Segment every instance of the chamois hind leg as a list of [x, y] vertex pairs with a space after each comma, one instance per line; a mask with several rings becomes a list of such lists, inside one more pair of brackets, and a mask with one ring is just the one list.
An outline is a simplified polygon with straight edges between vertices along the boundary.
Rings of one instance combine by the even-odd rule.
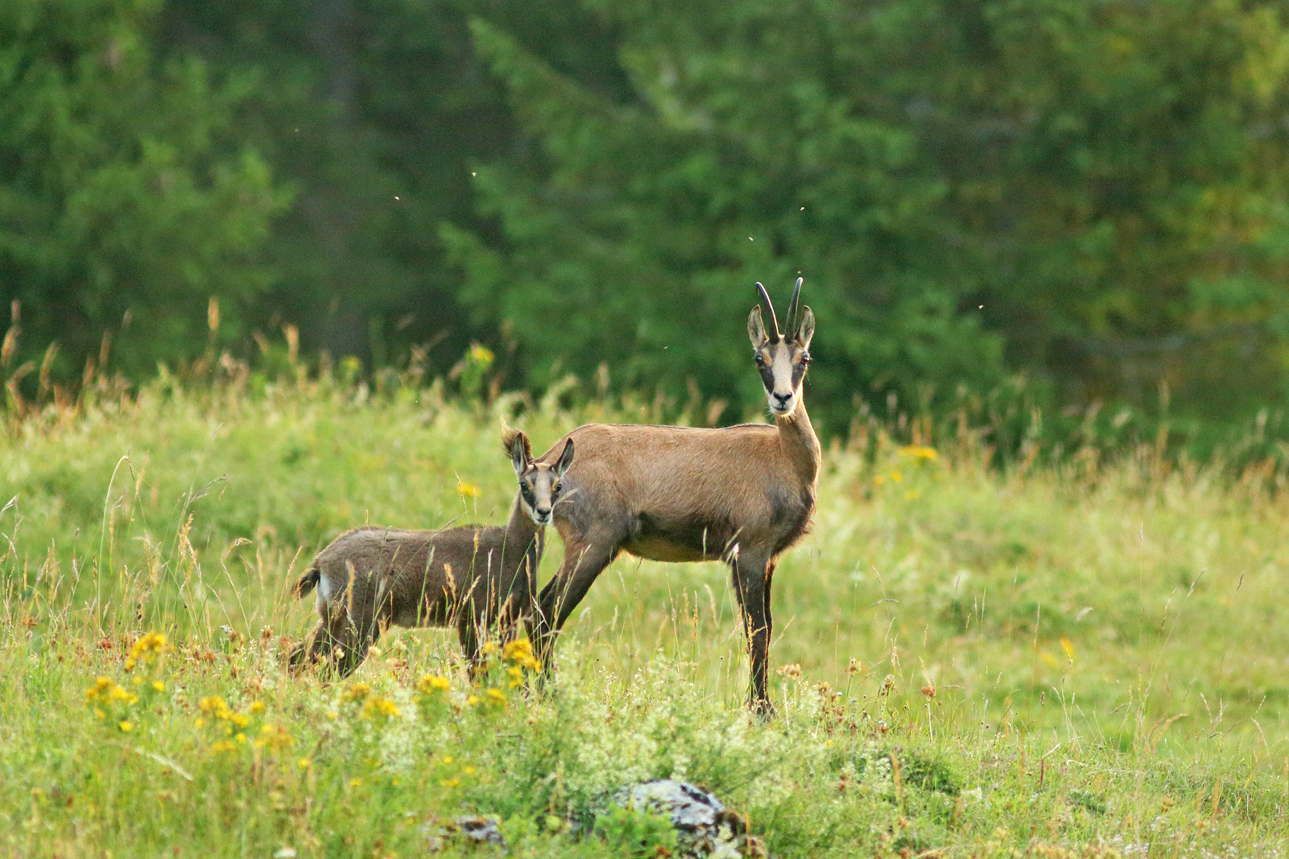
[[767, 689], [768, 655], [772, 632], [772, 617], [770, 609], [770, 583], [774, 567], [773, 561], [764, 554], [748, 551], [744, 551], [731, 560], [734, 590], [739, 605], [749, 658], [749, 707], [756, 713], [768, 718], [774, 714], [774, 709], [769, 700]]
[[329, 643], [330, 638], [325, 620], [320, 620], [298, 645], [292, 649], [288, 659], [288, 669], [293, 674], [299, 674], [309, 665], [316, 663], [331, 649]]
[[577, 539], [569, 535], [564, 538], [564, 557], [559, 570], [543, 589], [537, 602], [536, 610], [529, 620], [529, 635], [545, 676], [553, 670], [552, 653], [555, 637], [595, 580], [616, 556], [619, 550], [616, 542]]
[[479, 674], [483, 664], [481, 652], [481, 634], [482, 628], [475, 611], [468, 602], [457, 615], [456, 622], [460, 644], [464, 655], [467, 661], [467, 671], [472, 682]]

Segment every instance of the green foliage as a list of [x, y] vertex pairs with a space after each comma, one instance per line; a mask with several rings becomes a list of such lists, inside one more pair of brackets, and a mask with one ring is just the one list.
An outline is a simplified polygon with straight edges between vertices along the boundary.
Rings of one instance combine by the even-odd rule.
[[1286, 29], [1277, 7], [1194, 0], [1161, 8], [1129, 2], [957, 3], [907, 0], [870, 4], [862, 15], [845, 3], [587, 3], [617, 33], [618, 59], [632, 86], [628, 94], [599, 92], [588, 78], [562, 73], [497, 25], [474, 21], [475, 45], [507, 86], [517, 115], [548, 159], [536, 168], [499, 163], [478, 172], [481, 211], [501, 226], [495, 239], [447, 226], [443, 236], [467, 279], [461, 298], [483, 319], [511, 330], [524, 348], [529, 377], [541, 385], [566, 366], [588, 375], [602, 360], [622, 385], [672, 387], [693, 377], [707, 396], [754, 398], [732, 350], [716, 347], [739, 332], [757, 279], [780, 291], [800, 272], [821, 323], [811, 399], [836, 428], [846, 426], [856, 398], [890, 393], [943, 406], [961, 384], [979, 393], [996, 385], [1003, 363], [1030, 368], [1050, 382], [1047, 404], [1108, 399], [1153, 407], [1162, 383], [1184, 413], [1228, 416], [1283, 394], [1286, 242], [1284, 94]]
[[[500, 522], [514, 496], [513, 473], [497, 442], [502, 417], [530, 433], [538, 450], [583, 420], [648, 420], [637, 406], [596, 403], [565, 412], [552, 397], [530, 409], [517, 397], [461, 406], [397, 377], [380, 387], [299, 373], [258, 381], [229, 361], [230, 376], [211, 386], [158, 380], [138, 392], [56, 403], [2, 426], [0, 540], [0, 749], [0, 850], [20, 856], [155, 854], [195, 842], [211, 855], [471, 855], [456, 818], [495, 814], [513, 856], [593, 857], [668, 842], [657, 818], [605, 814], [605, 798], [628, 783], [669, 776], [711, 789], [775, 855], [786, 859], [932, 852], [982, 856], [1273, 855], [1289, 850], [1284, 784], [1289, 704], [1282, 580], [1285, 503], [1274, 465], [1232, 479], [1213, 466], [1176, 468], [1149, 452], [989, 470], [990, 449], [967, 435], [903, 447], [883, 435], [826, 452], [814, 533], [782, 559], [775, 578], [774, 720], [764, 724], [744, 711], [746, 662], [724, 566], [619, 561], [594, 586], [558, 646], [556, 678], [541, 692], [527, 689], [523, 650], [504, 651], [472, 686], [451, 630], [389, 633], [355, 676], [340, 684], [283, 674], [282, 657], [312, 622], [313, 604], [289, 597], [294, 570], [328, 537], [362, 521], [433, 527], [454, 516]], [[559, 539], [550, 539], [542, 578], [560, 561]]]
[[940, 211], [944, 183], [913, 170], [917, 142], [898, 124], [863, 114], [885, 69], [872, 57], [849, 47], [871, 41], [867, 29], [829, 39], [817, 14], [796, 5], [752, 7], [712, 3], [626, 12], [598, 9], [623, 32], [619, 57], [635, 89], [628, 101], [612, 101], [551, 68], [505, 33], [482, 21], [474, 22], [475, 44], [509, 86], [517, 113], [551, 160], [549, 176], [534, 178], [500, 166], [478, 172], [483, 211], [498, 220], [505, 240], [492, 246], [457, 229], [445, 229], [445, 238], [468, 278], [461, 297], [479, 313], [516, 332], [533, 380], [544, 382], [565, 366], [587, 374], [603, 361], [619, 385], [674, 388], [693, 378], [708, 397], [737, 395], [738, 412], [756, 404], [755, 380], [738, 345], [754, 298], [753, 281], [764, 281], [781, 302], [797, 273], [806, 275], [805, 299], [826, 322], [816, 346], [811, 401], [837, 425], [874, 383], [914, 395], [926, 383], [950, 390], [959, 380], [992, 381], [1001, 368], [999, 342], [958, 311], [964, 280], [945, 276], [958, 262], [924, 252], [946, 226]]
[[1228, 415], [1283, 396], [1286, 247], [1286, 134], [1274, 118], [1284, 111], [1286, 30], [1283, 9], [1273, 5], [1242, 6], [1222, 0], [1193, 0], [1149, 8], [1128, 2], [1085, 3], [1056, 0], [1042, 3], [983, 3], [937, 14], [930, 51], [950, 60], [919, 120], [919, 139], [932, 140], [939, 169], [952, 179], [948, 205], [970, 232], [991, 277], [981, 296], [987, 323], [1005, 333], [1012, 362], [1046, 368], [1067, 400], [1118, 399], [1135, 405], [1152, 404], [1162, 383], [1189, 414]]
[[[1043, 426], [1049, 441], [1077, 431], [1087, 407], [1115, 416], [1123, 405], [1191, 438], [1219, 436], [1212, 426], [1245, 421], [1287, 393], [1289, 214], [1286, 205], [1289, 28], [1279, 4], [1184, 0], [1161, 7], [1127, 0], [876, 0], [857, 6], [832, 0], [607, 3], [602, 0], [370, 0], [204, 3], [193, 0], [17, 0], [0, 13], [0, 300], [22, 299], [22, 360], [58, 341], [47, 376], [74, 377], [109, 332], [119, 364], [133, 376], [201, 354], [212, 339], [244, 356], [282, 325], [296, 326], [306, 350], [356, 357], [372, 373], [414, 357], [443, 374], [476, 342], [497, 356], [486, 380], [456, 373], [466, 387], [542, 390], [570, 373], [672, 402], [713, 402], [712, 421], [730, 422], [761, 406], [740, 342], [757, 279], [781, 299], [799, 273], [821, 324], [808, 396], [822, 430], [840, 434], [863, 409], [945, 414], [994, 397], [1016, 370], [1030, 379], [1018, 403], [1080, 415]], [[217, 297], [224, 324], [211, 336], [204, 310]]]
[[269, 221], [286, 201], [261, 157], [236, 142], [236, 109], [249, 93], [247, 80], [215, 81], [203, 62], [188, 58], [155, 63], [149, 39], [158, 2], [18, 0], [0, 9], [0, 220], [0, 296], [21, 303], [22, 345], [38, 354], [56, 340], [71, 358], [62, 368], [76, 373], [84, 356], [97, 354], [100, 338], [119, 329], [120, 363], [135, 371], [199, 353], [207, 340], [208, 299], [223, 299], [226, 337], [245, 335], [236, 325], [241, 311], [268, 287], [270, 274], [256, 255], [267, 236]]
[[647, 859], [661, 855], [671, 855], [677, 843], [677, 836], [668, 816], [645, 809], [631, 809], [615, 806], [597, 818], [596, 833], [603, 838], [610, 855], [627, 859]]

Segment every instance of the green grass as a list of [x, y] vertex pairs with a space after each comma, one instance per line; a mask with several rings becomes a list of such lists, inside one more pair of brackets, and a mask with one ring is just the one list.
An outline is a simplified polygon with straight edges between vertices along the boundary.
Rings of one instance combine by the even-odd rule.
[[[930, 449], [900, 446], [879, 433], [827, 452], [813, 534], [783, 558], [775, 578], [774, 721], [762, 725], [744, 712], [746, 668], [725, 567], [618, 560], [596, 583], [559, 643], [557, 682], [542, 696], [511, 689], [503, 666], [483, 685], [468, 685], [450, 632], [433, 630], [390, 635], [349, 682], [285, 676], [281, 655], [311, 624], [311, 605], [292, 602], [288, 587], [315, 551], [343, 529], [363, 522], [433, 528], [455, 521], [502, 521], [513, 499], [513, 474], [499, 443], [502, 418], [527, 431], [540, 451], [582, 421], [653, 421], [653, 409], [633, 403], [562, 410], [557, 397], [465, 407], [389, 376], [378, 390], [325, 377], [274, 382], [238, 373], [211, 388], [161, 379], [131, 396], [103, 392], [9, 421], [0, 443], [0, 583], [0, 841], [0, 856], [117, 856], [201, 851], [212, 856], [368, 856], [470, 853], [444, 830], [459, 814], [496, 814], [515, 856], [663, 855], [630, 839], [653, 830], [607, 811], [605, 796], [629, 781], [672, 775], [706, 786], [741, 813], [775, 856], [1275, 856], [1289, 853], [1289, 618], [1284, 617], [1289, 501], [1256, 469], [1225, 478], [1214, 468], [1171, 468], [1148, 448], [1110, 464], [1085, 456], [1063, 465], [991, 471], [986, 448], [963, 437]], [[558, 565], [561, 545], [552, 533], [542, 579]], [[449, 678], [447, 692], [423, 683], [427, 675]]]

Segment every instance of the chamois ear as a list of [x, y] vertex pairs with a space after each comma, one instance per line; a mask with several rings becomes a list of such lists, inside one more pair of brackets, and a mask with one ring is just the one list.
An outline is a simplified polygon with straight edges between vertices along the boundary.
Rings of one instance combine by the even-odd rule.
[[509, 451], [514, 469], [517, 475], [522, 475], [531, 463], [531, 450], [528, 438], [522, 431], [515, 431], [509, 440]]
[[795, 339], [802, 349], [807, 349], [815, 330], [815, 319], [812, 311], [808, 306], [804, 306], [802, 310], [800, 323], [798, 327]]
[[572, 438], [568, 439], [560, 456], [556, 463], [554, 464], [553, 469], [558, 478], [562, 478], [572, 463], [574, 455], [574, 444]]
[[768, 340], [762, 319], [760, 306], [758, 305], [751, 311], [748, 322], [748, 329], [749, 337], [754, 349], [760, 349]]

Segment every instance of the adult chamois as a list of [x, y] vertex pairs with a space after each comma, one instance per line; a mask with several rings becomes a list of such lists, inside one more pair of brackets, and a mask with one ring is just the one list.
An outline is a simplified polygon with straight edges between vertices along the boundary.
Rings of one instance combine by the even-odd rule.
[[460, 642], [472, 670], [479, 664], [479, 633], [497, 622], [503, 640], [509, 639], [520, 616], [531, 614], [538, 565], [544, 548], [544, 529], [565, 490], [562, 480], [574, 456], [574, 443], [566, 443], [553, 463], [533, 462], [528, 437], [513, 429], [502, 438], [520, 485], [507, 526], [463, 526], [435, 531], [408, 531], [368, 526], [346, 532], [322, 550], [295, 585], [295, 594], [303, 596], [316, 588], [319, 624], [292, 653], [288, 664], [296, 671], [309, 662], [334, 659], [334, 669], [342, 678], [360, 666], [370, 646], [388, 626], [457, 626]]
[[664, 426], [590, 424], [573, 430], [537, 461], [552, 462], [563, 445], [576, 442], [577, 458], [564, 477], [565, 494], [553, 511], [554, 523], [564, 543], [565, 556], [559, 571], [541, 592], [538, 610], [528, 623], [540, 659], [549, 671], [554, 638], [596, 578], [620, 552], [666, 562], [722, 560], [730, 565], [750, 657], [750, 708], [766, 716], [773, 712], [766, 689], [768, 652], [772, 633], [771, 583], [778, 556], [806, 532], [815, 504], [821, 450], [802, 399], [802, 383], [810, 358], [808, 350], [816, 324], [811, 309], [799, 305], [800, 277], [789, 304], [786, 332], [781, 332], [768, 294], [760, 283], [755, 284], [770, 316], [771, 330], [765, 328], [759, 303], [749, 314], [748, 331], [775, 424], [746, 424], [717, 429]]

